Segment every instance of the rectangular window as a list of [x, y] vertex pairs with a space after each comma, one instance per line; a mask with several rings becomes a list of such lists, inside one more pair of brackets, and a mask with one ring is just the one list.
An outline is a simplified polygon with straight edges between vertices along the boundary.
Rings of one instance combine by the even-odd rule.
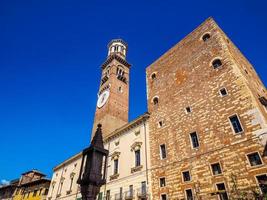
[[191, 181], [190, 171], [189, 173], [189, 171], [185, 171], [181, 173], [183, 174], [183, 180], [184, 182]]
[[193, 149], [194, 148], [198, 148], [199, 146], [199, 144], [198, 137], [196, 132], [192, 132], [194, 133], [190, 133], [190, 136]]
[[262, 97], [259, 98], [259, 100], [261, 103], [265, 108], [267, 111], [267, 99], [266, 98], [262, 96]]
[[221, 88], [220, 90], [220, 94], [222, 97], [227, 95], [228, 94], [226, 88]]
[[186, 200], [194, 200], [193, 195], [192, 189], [187, 189], [186, 191], [185, 189], [186, 196]]
[[[44, 195], [47, 195], [49, 190], [50, 189], [46, 189], [45, 188]], [[63, 183], [62, 182], [62, 184], [63, 184]]]
[[110, 200], [110, 190], [107, 190], [106, 195], [106, 200]]
[[37, 194], [37, 190], [34, 190], [33, 195], [34, 198]]
[[187, 113], [191, 113], [191, 107], [186, 107], [186, 111]]
[[221, 167], [220, 168], [220, 163], [213, 163], [215, 164], [211, 164], [212, 171], [213, 175], [217, 175], [222, 174]]
[[166, 186], [165, 177], [161, 177], [163, 178], [160, 178], [160, 187], [165, 187]]
[[165, 144], [161, 144], [163, 145], [160, 145], [160, 153], [161, 159], [165, 159], [166, 157], [166, 148]]
[[258, 184], [263, 195], [267, 195], [267, 176], [265, 173], [264, 175], [260, 175], [256, 176], [256, 178], [258, 182]]
[[118, 174], [118, 159], [115, 159], [114, 162], [114, 174]]
[[98, 195], [98, 200], [102, 200], [103, 193], [101, 191]]
[[133, 195], [133, 185], [130, 185], [129, 188], [129, 196], [132, 197]]
[[247, 156], [249, 160], [251, 166], [255, 166], [263, 164], [262, 163], [260, 156], [258, 152], [253, 152], [255, 153], [248, 154]]
[[161, 194], [161, 200], [167, 200], [167, 195], [165, 194]]
[[235, 133], [239, 133], [243, 132], [243, 128], [242, 128], [241, 124], [237, 115], [232, 115], [234, 116], [229, 117], [232, 127]]
[[42, 193], [42, 187], [39, 192], [39, 197]]
[[74, 177], [72, 175], [71, 179], [69, 191], [71, 191], [73, 183], [73, 181]]
[[144, 181], [142, 182], [141, 183], [141, 190], [142, 194], [146, 194], [146, 182]]
[[224, 183], [218, 183], [217, 185], [216, 183], [217, 190], [220, 191], [219, 196], [220, 200], [228, 200], [228, 197]]
[[137, 167], [141, 165], [140, 156], [140, 150], [136, 150], [135, 153], [135, 167]]
[[124, 188], [120, 187], [120, 196], [121, 200], [123, 196], [123, 189]]

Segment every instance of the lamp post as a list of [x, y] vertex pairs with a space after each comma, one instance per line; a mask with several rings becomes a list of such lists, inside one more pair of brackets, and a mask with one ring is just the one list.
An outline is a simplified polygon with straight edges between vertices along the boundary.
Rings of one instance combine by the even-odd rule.
[[102, 133], [101, 126], [99, 123], [97, 129], [90, 146], [87, 148], [83, 150], [82, 160], [79, 177], [77, 181], [81, 188], [82, 200], [95, 200], [98, 193], [99, 193], [100, 189], [101, 186], [106, 183], [106, 170], [107, 162], [108, 150], [104, 149]]

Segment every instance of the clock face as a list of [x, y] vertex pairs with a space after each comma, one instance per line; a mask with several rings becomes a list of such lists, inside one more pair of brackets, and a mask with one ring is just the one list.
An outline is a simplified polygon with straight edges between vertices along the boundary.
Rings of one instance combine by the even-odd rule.
[[103, 92], [99, 97], [97, 103], [97, 107], [100, 108], [104, 106], [107, 101], [109, 97], [109, 90], [107, 90]]

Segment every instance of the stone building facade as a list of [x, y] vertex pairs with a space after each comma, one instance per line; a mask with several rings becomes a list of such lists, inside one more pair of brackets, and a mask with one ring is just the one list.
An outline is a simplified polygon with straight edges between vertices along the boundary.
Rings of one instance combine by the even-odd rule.
[[19, 179], [17, 179], [10, 181], [10, 183], [9, 184], [0, 186], [0, 200], [12, 200], [13, 196], [14, 193], [18, 185], [19, 181]]
[[233, 196], [240, 196], [253, 190], [261, 193], [267, 192], [263, 185], [267, 183], [267, 159], [264, 153], [264, 146], [266, 149], [267, 121], [267, 96], [265, 87], [257, 75], [253, 67], [249, 62], [222, 31], [212, 18], [209, 18], [181, 41], [169, 50], [146, 69], [148, 98], [148, 110], [150, 114], [149, 124], [152, 190], [153, 198], [162, 200], [171, 199], [218, 199], [225, 200]]
[[[149, 138], [148, 129], [148, 124], [149, 114], [145, 113], [145, 114], [130, 122], [106, 136], [104, 143], [104, 147], [109, 150], [109, 153], [107, 165], [107, 182], [103, 187], [102, 185], [98, 199], [100, 200], [104, 199], [115, 200], [143, 198], [150, 198], [151, 194], [150, 179], [150, 166], [149, 159], [150, 151], [148, 139]], [[77, 183], [82, 159], [82, 153], [78, 153], [55, 167], [54, 170], [47, 198], [49, 200], [61, 199], [68, 200], [81, 199], [80, 187]]]
[[50, 179], [47, 179], [45, 174], [44, 174], [39, 171], [35, 170], [31, 170], [22, 174], [19, 180], [19, 182], [13, 195], [12, 199], [15, 200], [44, 200], [46, 199], [50, 183]]
[[[148, 123], [150, 114], [146, 113], [133, 120], [128, 123], [129, 99], [129, 78], [130, 64], [126, 61], [127, 45], [122, 39], [115, 39], [110, 42], [108, 46], [108, 55], [106, 60], [101, 67], [102, 70], [95, 115], [92, 137], [92, 139], [98, 123], [102, 123], [102, 129], [105, 149], [109, 150], [107, 169], [107, 183], [102, 187], [98, 196], [98, 200], [106, 199], [110, 200], [135, 199], [147, 199], [151, 197], [150, 176], [150, 164], [149, 132]], [[82, 157], [82, 153], [78, 153], [55, 167], [48, 195], [48, 200], [63, 199], [81, 199], [80, 187], [77, 183]]]

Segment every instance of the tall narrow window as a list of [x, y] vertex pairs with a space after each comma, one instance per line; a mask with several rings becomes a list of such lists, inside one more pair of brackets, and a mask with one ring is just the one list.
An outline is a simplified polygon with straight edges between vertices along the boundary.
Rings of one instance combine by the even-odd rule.
[[39, 192], [39, 196], [41, 196], [42, 192], [42, 187]]
[[63, 181], [60, 182], [59, 195], [61, 194], [61, 192], [63, 185]]
[[219, 190], [220, 191], [219, 196], [220, 200], [228, 200], [228, 197], [224, 183], [218, 183], [217, 185], [216, 183], [217, 190]]
[[71, 178], [70, 182], [70, 186], [69, 191], [73, 190], [72, 189], [73, 182], [74, 176], [69, 177]]
[[107, 190], [106, 195], [106, 200], [110, 200], [110, 190]]
[[118, 174], [118, 159], [115, 159], [114, 162], [114, 174]]
[[141, 183], [141, 189], [142, 195], [145, 195], [146, 193], [146, 182], [144, 181], [142, 182]]
[[120, 187], [120, 199], [122, 199], [123, 195], [123, 189], [124, 188]]
[[165, 194], [161, 194], [161, 200], [167, 200], [167, 195]]
[[139, 149], [135, 151], [135, 167], [137, 167], [141, 165], [140, 154], [140, 149]]
[[267, 195], [267, 174], [262, 174], [264, 175], [260, 175], [256, 176], [257, 181], [263, 195]]
[[217, 175], [222, 174], [222, 172], [221, 168], [220, 163], [213, 163], [215, 164], [211, 164], [212, 171], [213, 175]]
[[44, 195], [47, 195], [49, 190], [47, 187], [44, 192]]
[[160, 145], [160, 155], [161, 159], [165, 159], [166, 157], [166, 148], [165, 144], [161, 144], [163, 145]]
[[255, 166], [263, 164], [262, 163], [260, 156], [258, 152], [253, 152], [255, 153], [248, 154], [247, 156], [249, 160], [251, 166]]
[[165, 177], [161, 177], [160, 180], [160, 187], [165, 187], [166, 185]]
[[37, 194], [37, 190], [34, 190], [33, 195], [34, 198]]
[[103, 193], [101, 191], [98, 195], [98, 200], [102, 200]]
[[235, 133], [239, 133], [243, 132], [243, 128], [242, 128], [241, 124], [237, 115], [232, 115], [234, 116], [229, 117], [232, 127]]
[[199, 144], [198, 137], [196, 132], [192, 132], [194, 133], [190, 133], [190, 136], [193, 149], [194, 148], [198, 148], [199, 146]]
[[183, 181], [186, 182], [191, 181], [190, 171], [189, 173], [189, 171], [185, 171], [181, 173], [183, 174]]
[[187, 189], [186, 191], [185, 189], [186, 196], [186, 200], [194, 200], [192, 189]]
[[133, 185], [130, 185], [129, 188], [129, 196], [132, 197], [133, 195]]

